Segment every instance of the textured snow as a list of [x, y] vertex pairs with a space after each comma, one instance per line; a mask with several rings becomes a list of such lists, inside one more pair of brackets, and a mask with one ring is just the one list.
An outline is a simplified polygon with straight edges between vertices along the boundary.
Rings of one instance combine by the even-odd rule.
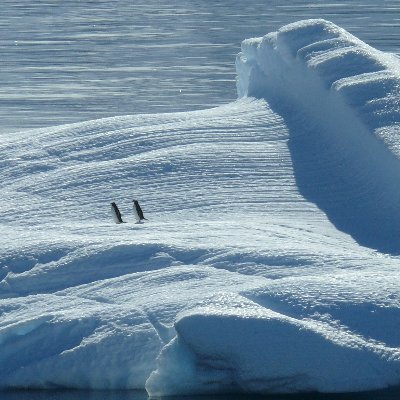
[[375, 50], [337, 26], [323, 20], [307, 20], [302, 22], [288, 25], [277, 32], [269, 34], [262, 38], [245, 40], [237, 60], [239, 94], [266, 98], [273, 109], [283, 117], [290, 131], [289, 146], [298, 188], [305, 197], [318, 205], [338, 228], [351, 234], [359, 243], [388, 252], [398, 252], [400, 240], [400, 214], [397, 207], [400, 202], [400, 187], [396, 184], [400, 177], [399, 161], [400, 119], [399, 99], [400, 95], [400, 63], [398, 57]]
[[[146, 389], [151, 396], [226, 392], [285, 393], [304, 391], [338, 392], [377, 389], [400, 384], [400, 287], [399, 283], [400, 224], [400, 179], [399, 59], [377, 51], [335, 25], [324, 20], [309, 20], [291, 24], [261, 38], [244, 40], [237, 62], [239, 100], [226, 106], [196, 112], [118, 117], [25, 132], [2, 138], [0, 156], [2, 210], [0, 260], [0, 387], [128, 389]], [[131, 199], [138, 199], [148, 220], [136, 225]], [[126, 224], [115, 224], [110, 214], [110, 203], [115, 201]]]

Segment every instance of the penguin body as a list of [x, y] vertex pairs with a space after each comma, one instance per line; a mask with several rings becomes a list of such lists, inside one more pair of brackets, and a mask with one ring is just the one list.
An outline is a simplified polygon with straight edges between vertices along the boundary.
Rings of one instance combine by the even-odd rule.
[[115, 204], [117, 203], [113, 202], [111, 204], [111, 212], [114, 220], [116, 224], [124, 223], [124, 221], [122, 219], [122, 217], [117, 205]]
[[147, 220], [144, 216], [143, 212], [140, 206], [138, 201], [137, 200], [133, 200], [133, 208], [135, 219], [138, 221], [136, 222], [140, 222], [143, 220]]

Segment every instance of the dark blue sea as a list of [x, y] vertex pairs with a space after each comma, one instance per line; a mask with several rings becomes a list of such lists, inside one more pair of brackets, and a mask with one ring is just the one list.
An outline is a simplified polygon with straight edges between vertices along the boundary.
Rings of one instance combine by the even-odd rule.
[[[92, 391], [70, 390], [57, 390], [43, 391], [39, 390], [29, 391], [18, 391], [0, 392], [0, 399], [3, 400], [148, 400], [149, 398], [145, 392], [131, 391]], [[187, 396], [181, 397], [177, 396], [161, 398], [165, 400], [398, 400], [400, 397], [400, 388], [394, 388], [388, 390], [364, 393], [336, 394], [316, 394], [282, 395], [261, 396], [239, 395], [192, 396]]]

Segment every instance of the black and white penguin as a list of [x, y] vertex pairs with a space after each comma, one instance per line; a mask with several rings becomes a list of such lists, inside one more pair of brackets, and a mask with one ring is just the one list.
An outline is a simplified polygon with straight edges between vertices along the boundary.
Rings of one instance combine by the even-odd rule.
[[138, 222], [140, 222], [143, 220], [147, 220], [144, 216], [143, 212], [140, 206], [138, 201], [137, 200], [133, 200], [133, 209], [135, 217]]
[[124, 223], [124, 221], [122, 219], [122, 217], [117, 205], [115, 204], [117, 203], [113, 202], [111, 204], [111, 212], [114, 220], [116, 224]]

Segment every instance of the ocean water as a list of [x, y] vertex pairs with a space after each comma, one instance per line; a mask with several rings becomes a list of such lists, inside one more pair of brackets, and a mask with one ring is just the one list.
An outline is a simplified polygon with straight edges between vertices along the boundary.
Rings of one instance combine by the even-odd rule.
[[[36, 391], [22, 391], [0, 392], [0, 398], [3, 400], [150, 400], [147, 396], [145, 392], [137, 391], [90, 391], [72, 390], [68, 391], [62, 390], [45, 391], [40, 390]], [[179, 397], [175, 396], [165, 398], [165, 400], [398, 400], [400, 397], [400, 389], [391, 389], [389, 390], [365, 393], [337, 394], [339, 395], [322, 394], [276, 395], [267, 396], [235, 395], [192, 396]]]
[[223, 104], [236, 99], [235, 74], [235, 57], [239, 50], [242, 39], [263, 35], [288, 23], [307, 18], [325, 18], [343, 27], [371, 45], [385, 51], [400, 53], [400, 1], [394, 0], [314, 1], [293, 0], [289, 1], [255, 0], [238, 1], [230, 0], [95, 0], [70, 0], [66, 1], [44, 0], [3, 0], [1, 4], [0, 23], [0, 133], [8, 133], [29, 128], [48, 126], [119, 115], [197, 110]]

